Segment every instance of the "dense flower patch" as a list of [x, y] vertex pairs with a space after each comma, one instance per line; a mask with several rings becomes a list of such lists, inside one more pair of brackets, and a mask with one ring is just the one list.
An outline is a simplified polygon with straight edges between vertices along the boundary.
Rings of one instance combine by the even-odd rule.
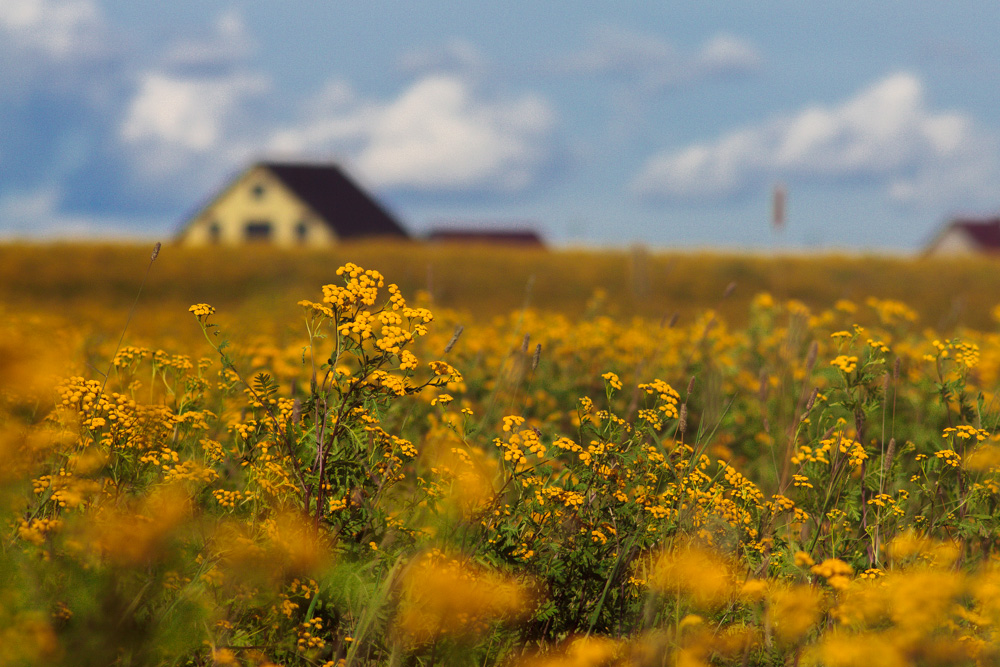
[[734, 329], [712, 310], [685, 324], [608, 316], [597, 302], [580, 318], [525, 308], [483, 326], [405, 295], [378, 272], [348, 263], [301, 308], [300, 335], [232, 340], [209, 303], [190, 306], [191, 327], [206, 339], [199, 350], [129, 344], [108, 352], [109, 372], [64, 355], [89, 346], [46, 317], [5, 319], [0, 347], [0, 501], [7, 529], [0, 554], [0, 664], [355, 665], [395, 664], [988, 665], [1000, 660], [998, 539], [1000, 334], [965, 330], [948, 339], [915, 327], [915, 312], [895, 301], [839, 302], [820, 312], [761, 293], [752, 301], [747, 326]]

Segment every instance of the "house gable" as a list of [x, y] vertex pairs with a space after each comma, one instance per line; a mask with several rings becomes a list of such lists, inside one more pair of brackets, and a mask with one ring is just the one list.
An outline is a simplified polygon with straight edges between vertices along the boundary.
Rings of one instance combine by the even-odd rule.
[[190, 245], [224, 244], [229, 245], [263, 242], [279, 246], [325, 246], [339, 239], [389, 235], [406, 237], [406, 233], [391, 216], [333, 165], [315, 165], [260, 163], [247, 169], [225, 188], [186, 225], [179, 236], [180, 242]]
[[958, 228], [949, 228], [936, 240], [932, 247], [928, 249], [927, 254], [934, 256], [947, 256], [975, 254], [979, 252], [979, 247], [964, 231]]
[[980, 220], [957, 219], [952, 221], [938, 233], [936, 237], [929, 243], [924, 252], [924, 256], [950, 256], [980, 254], [993, 254], [1000, 253], [1000, 218]]

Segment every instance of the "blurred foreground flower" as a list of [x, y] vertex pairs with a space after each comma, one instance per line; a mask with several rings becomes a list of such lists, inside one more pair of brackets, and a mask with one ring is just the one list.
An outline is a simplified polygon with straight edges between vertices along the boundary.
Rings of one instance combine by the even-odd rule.
[[397, 613], [396, 626], [406, 644], [418, 645], [434, 641], [443, 636], [459, 639], [474, 639], [484, 636], [491, 624], [515, 621], [530, 610], [531, 597], [526, 586], [513, 579], [458, 560], [431, 553], [422, 555], [409, 565], [402, 575], [399, 607]]
[[92, 522], [84, 525], [83, 544], [89, 545], [91, 551], [110, 562], [123, 567], [131, 567], [143, 565], [160, 560], [167, 555], [169, 545], [192, 515], [193, 509], [191, 495], [180, 485], [174, 484], [156, 488], [132, 509], [125, 509], [109, 506], [99, 507]]
[[521, 667], [598, 667], [611, 664], [622, 652], [624, 643], [603, 637], [589, 636], [591, 637], [580, 637], [567, 641], [557, 650], [537, 654], [517, 663]]
[[689, 543], [675, 548], [661, 555], [655, 563], [648, 581], [650, 589], [666, 595], [680, 595], [690, 599], [693, 604], [700, 607], [714, 607], [722, 605], [730, 599], [737, 589], [731, 564], [720, 555], [697, 544]]

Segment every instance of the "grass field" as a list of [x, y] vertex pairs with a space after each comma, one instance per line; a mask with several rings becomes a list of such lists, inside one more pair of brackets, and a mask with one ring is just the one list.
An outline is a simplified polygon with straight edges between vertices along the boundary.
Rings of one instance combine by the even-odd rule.
[[677, 253], [491, 250], [484, 248], [356, 245], [325, 253], [279, 253], [262, 249], [195, 251], [165, 246], [151, 265], [149, 247], [6, 245], [0, 249], [0, 507], [5, 528], [0, 563], [0, 665], [825, 665], [993, 665], [1000, 659], [1000, 393], [999, 277], [990, 261], [924, 261], [870, 257], [751, 257]]
[[[992, 326], [991, 313], [1000, 292], [1000, 273], [991, 259], [922, 260], [905, 257], [855, 256], [748, 256], [704, 253], [655, 253], [641, 248], [619, 251], [568, 250], [560, 251], [508, 248], [365, 244], [353, 244], [327, 252], [277, 252], [264, 248], [194, 250], [166, 245], [149, 278], [140, 307], [149, 310], [207, 300], [231, 312], [268, 307], [286, 308], [316, 286], [328, 282], [334, 269], [347, 261], [380, 268], [407, 292], [428, 291], [435, 304], [485, 318], [528, 306], [580, 317], [598, 289], [608, 293], [606, 308], [620, 317], [640, 316], [655, 319], [677, 313], [688, 320], [705, 308], [715, 308], [732, 324], [745, 324], [753, 296], [766, 291], [780, 301], [795, 299], [816, 310], [846, 298], [860, 304], [870, 297], [903, 301], [916, 310], [922, 324], [946, 331], [962, 325], [977, 328]], [[0, 244], [0, 300], [7, 305], [59, 309], [84, 318], [96, 308], [115, 311], [130, 305], [147, 264], [148, 248], [131, 245], [30, 245]], [[729, 299], [720, 298], [732, 282], [736, 286]]]

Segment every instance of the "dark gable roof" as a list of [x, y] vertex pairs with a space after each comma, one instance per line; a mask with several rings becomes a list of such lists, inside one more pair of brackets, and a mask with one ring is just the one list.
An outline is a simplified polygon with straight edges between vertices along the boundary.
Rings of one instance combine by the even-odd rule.
[[266, 162], [259, 164], [270, 171], [316, 213], [332, 226], [339, 238], [355, 238], [367, 236], [391, 236], [408, 237], [409, 235], [398, 222], [375, 200], [346, 175], [338, 166], [329, 164], [279, 163]]
[[959, 219], [951, 222], [951, 227], [960, 229], [966, 233], [972, 240], [984, 249], [995, 251], [1000, 251], [1000, 218], [992, 218], [994, 219], [978, 220]]

